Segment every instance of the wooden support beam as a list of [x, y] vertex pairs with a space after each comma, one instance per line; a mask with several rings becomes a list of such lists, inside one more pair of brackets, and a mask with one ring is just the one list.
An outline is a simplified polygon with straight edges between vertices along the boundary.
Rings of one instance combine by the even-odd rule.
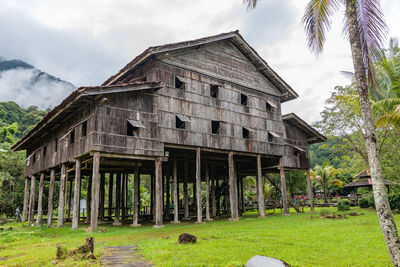
[[310, 169], [307, 169], [306, 175], [307, 183], [308, 196], [310, 204], [310, 212], [313, 213], [314, 211], [313, 191], [312, 191], [310, 175]]
[[109, 174], [109, 184], [108, 201], [108, 215], [111, 219], [112, 215], [113, 199], [113, 191], [114, 173], [112, 172], [110, 173]]
[[216, 203], [215, 186], [216, 188], [215, 181], [216, 183], [215, 174], [215, 167], [213, 164], [211, 167], [211, 176], [212, 174], [211, 181], [211, 198], [212, 206], [211, 213], [213, 218], [217, 217], [216, 216]]
[[29, 214], [28, 219], [29, 223], [33, 223], [34, 221], [34, 217], [35, 199], [36, 181], [35, 181], [36, 179], [34, 175], [32, 175], [31, 178], [30, 198], [29, 207]]
[[202, 203], [201, 184], [201, 154], [200, 147], [198, 147], [196, 151], [196, 187], [197, 213], [197, 223], [202, 223]]
[[87, 198], [86, 205], [87, 213], [86, 222], [89, 223], [90, 223], [91, 214], [91, 210], [92, 194], [92, 174], [90, 174], [88, 178], [87, 194]]
[[177, 173], [177, 161], [175, 158], [173, 161], [173, 194], [174, 212], [174, 219], [173, 223], [177, 224], [178, 222], [179, 224], [179, 191]]
[[58, 218], [57, 227], [62, 227], [64, 223], [64, 219], [65, 199], [65, 181], [67, 173], [67, 167], [65, 163], [64, 162], [61, 166], [60, 182], [59, 189], [59, 199], [58, 214]]
[[116, 202], [115, 200], [116, 205], [115, 212], [115, 217], [113, 225], [116, 226], [121, 225], [120, 218], [120, 203], [121, 203], [120, 199], [121, 193], [120, 195], [121, 183], [121, 173], [119, 172], [117, 173], [116, 182], [116, 189], [115, 196]]
[[92, 185], [92, 195], [90, 227], [93, 230], [97, 229], [98, 224], [99, 206], [99, 197], [100, 183], [99, 178], [100, 158], [100, 154], [98, 153], [94, 153], [93, 158], [93, 164]]
[[281, 158], [280, 163], [280, 169], [281, 187], [282, 203], [283, 207], [284, 215], [289, 215], [288, 202], [287, 191], [286, 186], [285, 171], [283, 165], [283, 158]]
[[189, 204], [188, 189], [188, 185], [187, 181], [188, 175], [188, 163], [186, 160], [184, 163], [184, 175], [183, 192], [184, 210], [184, 220], [188, 220], [189, 218]]
[[153, 227], [159, 228], [160, 227], [164, 227], [163, 222], [163, 211], [162, 200], [163, 196], [162, 183], [162, 164], [161, 158], [157, 157], [155, 161], [155, 187], [156, 195], [155, 202], [156, 206], [155, 213], [155, 224]]
[[258, 216], [261, 217], [265, 217], [265, 207], [264, 192], [264, 188], [262, 174], [262, 169], [261, 156], [259, 153], [257, 156], [257, 192], [258, 212]]
[[24, 196], [23, 212], [22, 217], [22, 222], [26, 222], [28, 220], [29, 216], [29, 198], [30, 200], [29, 191], [29, 178], [27, 177], [25, 177], [25, 181]]
[[105, 208], [105, 174], [103, 171], [100, 175], [100, 209], [99, 213], [100, 217], [100, 222], [104, 222]]
[[150, 207], [151, 211], [152, 221], [155, 222], [155, 179], [154, 170], [151, 174], [150, 178], [151, 180], [151, 184]]
[[80, 192], [81, 172], [81, 163], [80, 159], [76, 159], [75, 164], [75, 182], [74, 195], [74, 199], [72, 225], [72, 229], [78, 229], [78, 225], [80, 212]]
[[38, 200], [38, 210], [36, 222], [36, 225], [39, 226], [42, 224], [43, 208], [42, 203], [43, 205], [43, 186], [45, 174], [43, 171], [40, 175], [39, 189]]
[[50, 171], [50, 183], [49, 187], [48, 206], [48, 213], [47, 222], [47, 226], [51, 226], [52, 225], [53, 213], [53, 200], [55, 181], [55, 170], [53, 167]]
[[122, 173], [121, 178], [121, 211], [121, 222], [125, 222], [126, 218], [125, 201], [125, 189], [126, 191], [125, 185], [126, 173]]
[[237, 197], [236, 193], [237, 193], [236, 187], [235, 170], [235, 166], [233, 158], [233, 152], [229, 152], [228, 156], [229, 172], [229, 190], [230, 204], [231, 216], [230, 220], [235, 221], [239, 220], [238, 216], [237, 207]]
[[69, 187], [68, 202], [68, 218], [72, 217], [71, 216], [72, 200], [72, 190], [73, 180], [71, 179], [69, 183]]
[[210, 163], [206, 162], [205, 167], [205, 172], [206, 194], [206, 221], [212, 221], [211, 217], [210, 216], [210, 185], [209, 168], [209, 164]]
[[140, 201], [139, 197], [140, 189], [140, 185], [139, 168], [137, 164], [136, 165], [134, 170], [134, 174], [133, 193], [133, 202], [132, 200], [133, 208], [133, 224], [131, 224], [132, 227], [136, 227], [141, 226], [139, 223], [139, 207]]

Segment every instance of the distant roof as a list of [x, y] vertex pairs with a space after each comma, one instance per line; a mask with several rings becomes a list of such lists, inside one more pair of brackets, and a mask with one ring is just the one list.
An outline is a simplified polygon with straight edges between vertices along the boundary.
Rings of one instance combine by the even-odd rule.
[[81, 87], [71, 93], [62, 103], [55, 107], [42, 118], [34, 127], [12, 146], [11, 151], [26, 149], [25, 145], [27, 141], [38, 134], [42, 135], [50, 125], [55, 124], [77, 110], [78, 108], [87, 103], [88, 100], [95, 100], [100, 95], [122, 92], [127, 92], [145, 90], [157, 90], [163, 86], [163, 82], [137, 82], [133, 83], [105, 86]]
[[[345, 188], [364, 187], [371, 187], [372, 185], [372, 183], [371, 178], [361, 178], [348, 184], [343, 187]], [[388, 180], [384, 180], [385, 185], [397, 185], [397, 183]]]
[[131, 61], [116, 74], [112, 76], [103, 83], [103, 85], [111, 85], [115, 84], [123, 77], [150, 58], [150, 56], [174, 50], [182, 49], [197, 46], [228, 39], [231, 39], [232, 43], [249, 59], [266, 78], [272, 82], [282, 93], [281, 102], [289, 101], [298, 97], [298, 94], [274, 71], [243, 38], [240, 34], [238, 30], [193, 40], [180, 42], [157, 46], [150, 47]]
[[285, 122], [290, 122], [290, 123], [298, 128], [306, 134], [308, 144], [312, 144], [317, 143], [324, 142], [328, 139], [327, 138], [303, 120], [293, 113], [289, 113], [282, 116], [282, 120]]
[[354, 178], [366, 178], [366, 177], [370, 178], [370, 173], [369, 169], [366, 169], [357, 174]]

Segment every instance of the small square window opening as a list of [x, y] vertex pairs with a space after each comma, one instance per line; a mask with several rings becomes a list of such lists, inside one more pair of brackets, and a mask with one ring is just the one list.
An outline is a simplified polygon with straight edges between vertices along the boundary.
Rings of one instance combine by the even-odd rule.
[[184, 82], [176, 76], [175, 77], [175, 88], [179, 89], [183, 89], [184, 91], [185, 87], [185, 82]]
[[249, 130], [243, 127], [242, 128], [242, 137], [246, 139], [249, 139], [250, 138], [250, 134]]
[[82, 136], [86, 136], [87, 134], [87, 121], [84, 121], [82, 124], [82, 133], [81, 131]]
[[211, 122], [212, 134], [220, 134], [220, 122], [218, 121], [213, 121]]
[[75, 139], [75, 129], [71, 131], [70, 134], [70, 143], [74, 143]]
[[248, 98], [245, 94], [241, 94], [241, 104], [247, 106], [248, 102]]
[[220, 86], [216, 85], [211, 84], [210, 87], [210, 96], [214, 98], [218, 98], [218, 91], [219, 87]]
[[179, 129], [185, 129], [185, 122], [182, 120], [177, 116], [176, 117], [176, 128]]

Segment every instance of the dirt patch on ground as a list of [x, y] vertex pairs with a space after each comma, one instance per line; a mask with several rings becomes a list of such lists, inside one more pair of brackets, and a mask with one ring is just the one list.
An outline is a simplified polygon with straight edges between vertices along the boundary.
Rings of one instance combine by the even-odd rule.
[[154, 266], [151, 262], [144, 260], [140, 254], [140, 251], [134, 246], [118, 246], [116, 247], [107, 247], [104, 251], [103, 255], [101, 257], [101, 266], [105, 266], [134, 267], [141, 267]]

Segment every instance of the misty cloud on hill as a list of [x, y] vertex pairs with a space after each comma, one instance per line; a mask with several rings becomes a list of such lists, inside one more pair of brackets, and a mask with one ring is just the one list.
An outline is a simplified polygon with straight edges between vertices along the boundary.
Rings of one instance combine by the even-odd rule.
[[[36, 105], [41, 109], [46, 109], [50, 107], [53, 107], [58, 104], [75, 89], [74, 85], [54, 77], [31, 66], [31, 68], [28, 67], [4, 68], [0, 73], [0, 102], [7, 101], [13, 101], [25, 108], [32, 105]], [[24, 63], [29, 67], [30, 65], [21, 61], [14, 61], [16, 62], [7, 61], [8, 62], [21, 64]], [[3, 61], [0, 65], [4, 66], [6, 61]]]

